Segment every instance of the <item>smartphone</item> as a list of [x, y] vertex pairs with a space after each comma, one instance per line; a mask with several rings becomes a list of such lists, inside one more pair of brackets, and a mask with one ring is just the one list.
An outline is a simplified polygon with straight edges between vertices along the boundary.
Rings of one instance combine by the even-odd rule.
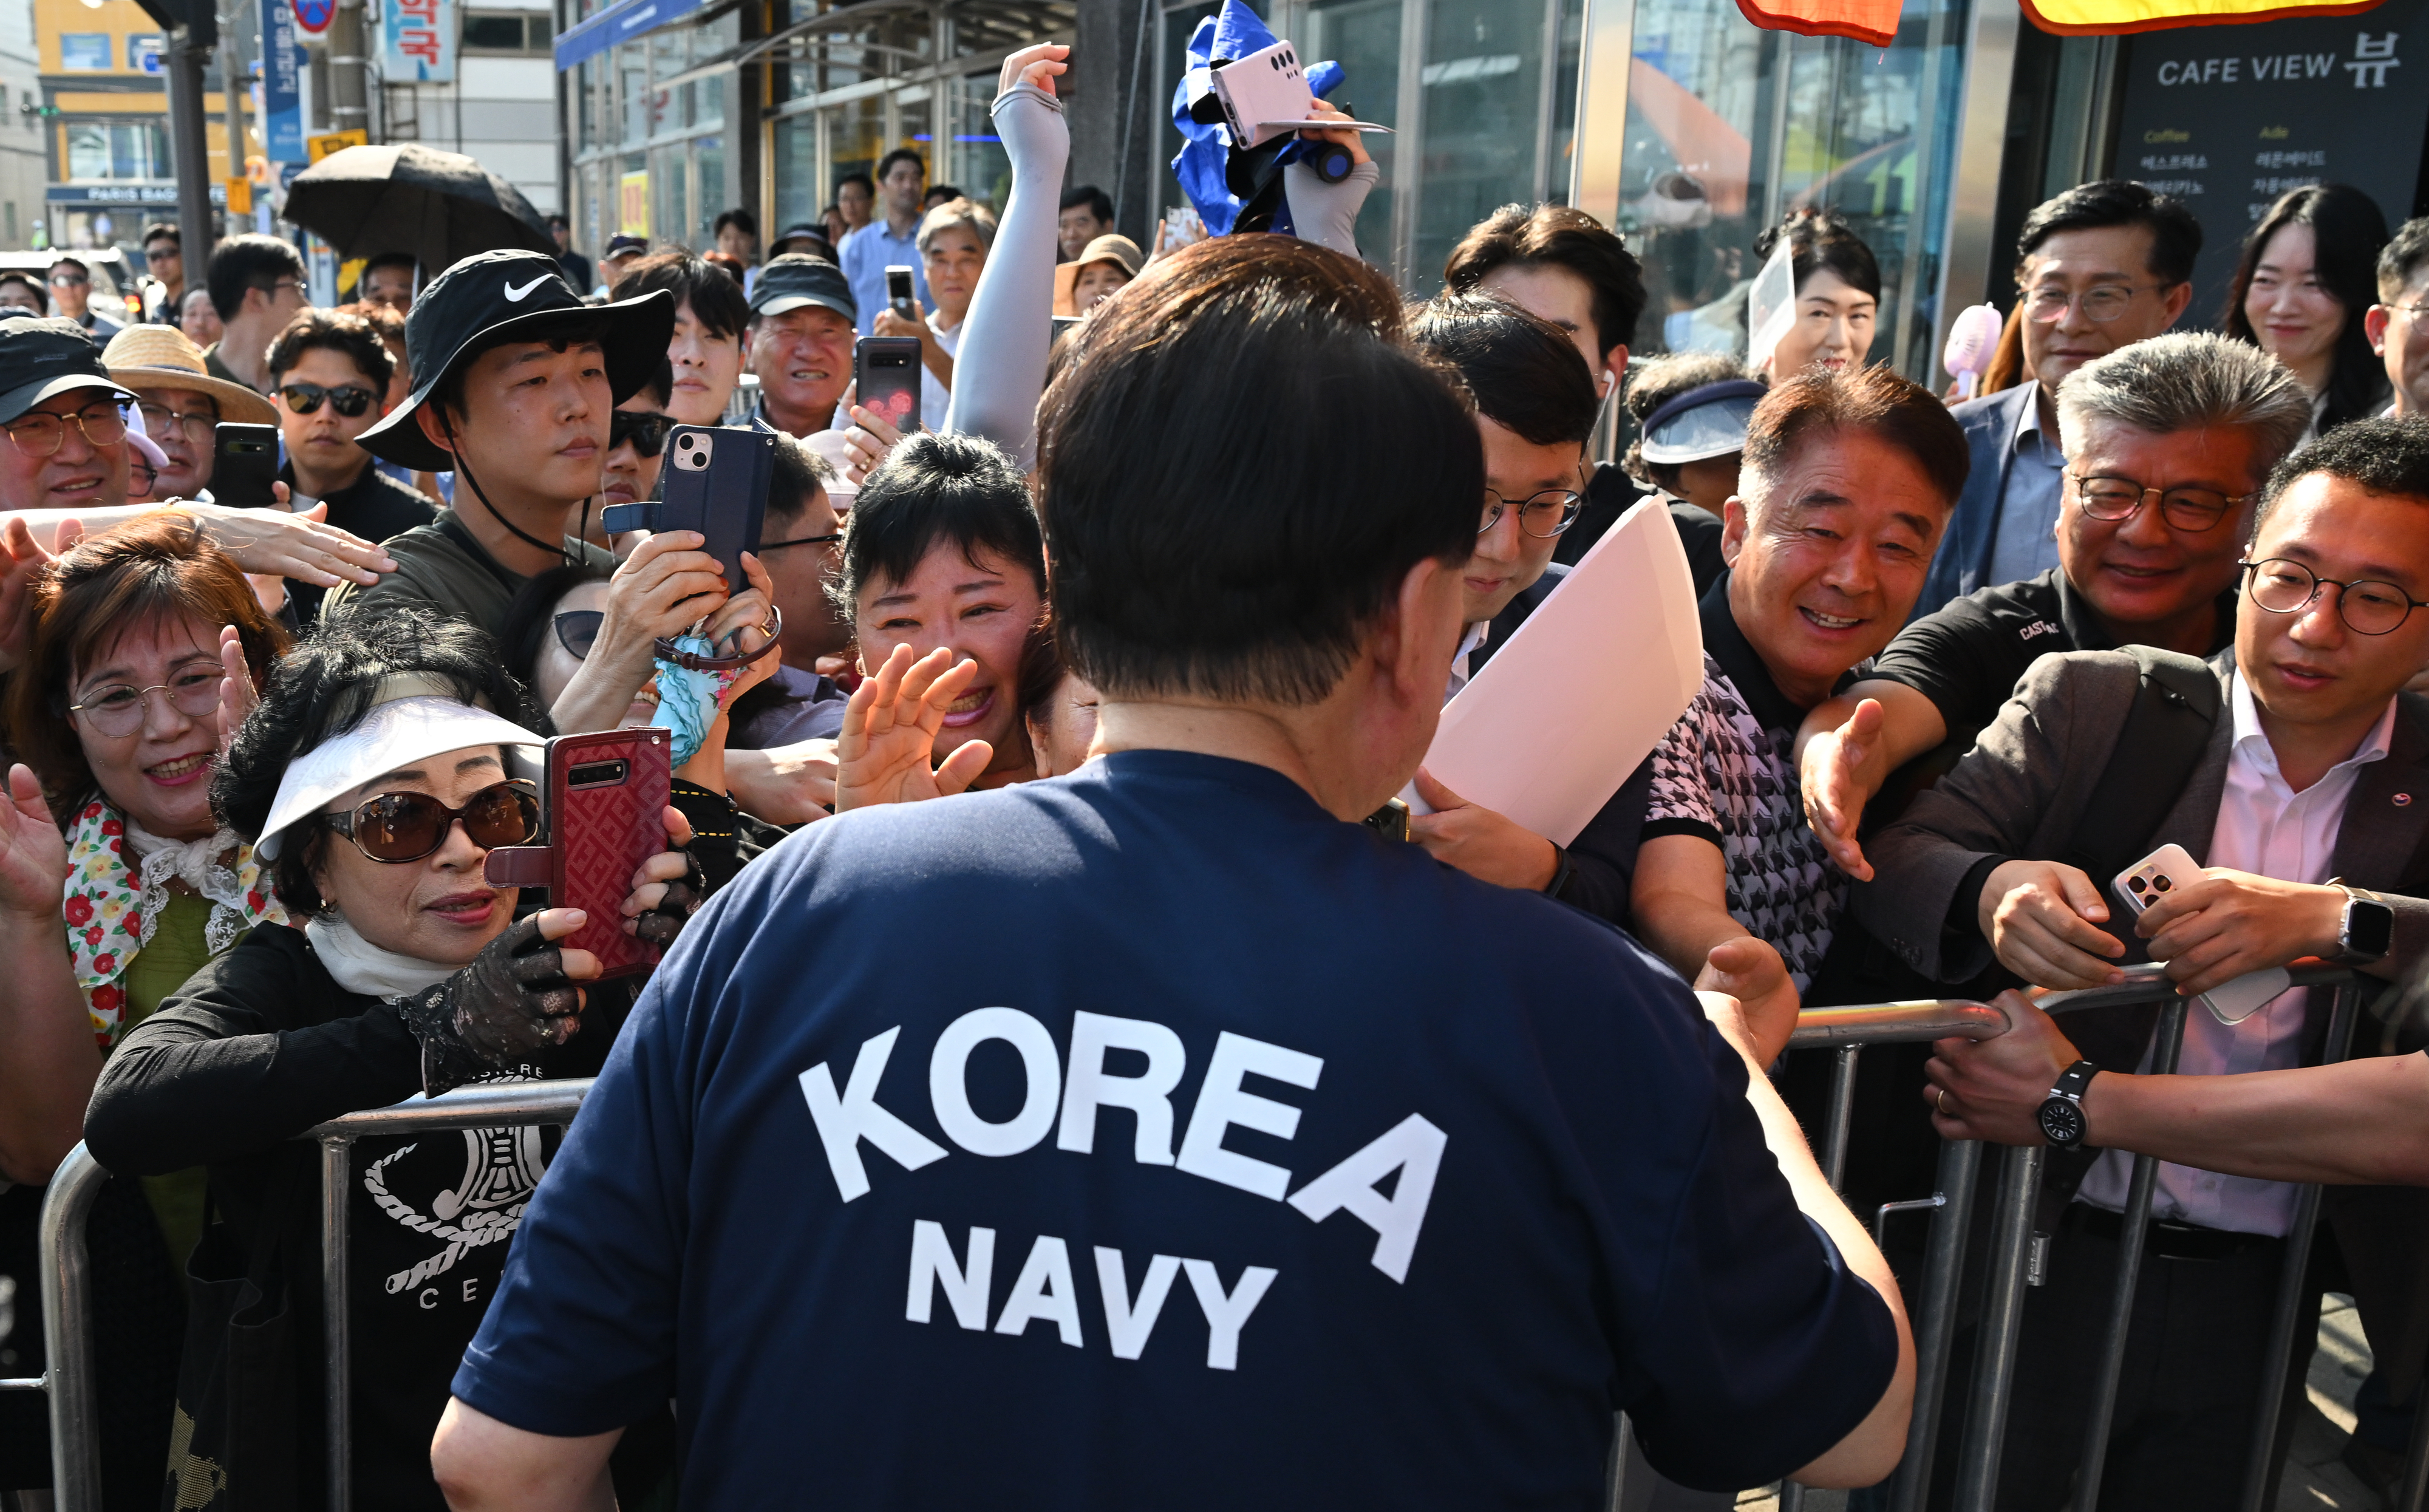
[[279, 466], [279, 429], [276, 425], [222, 422], [216, 428], [214, 457], [209, 485], [214, 502], [232, 507], [272, 507], [274, 502], [273, 490]]
[[[2180, 846], [2169, 843], [2118, 874], [2112, 881], [2112, 893], [2137, 916], [2173, 891], [2203, 879], [2204, 871]], [[2218, 1021], [2230, 1026], [2240, 1022], [2291, 987], [2290, 973], [2280, 965], [2245, 974], [2201, 996], [2200, 1001]]]
[[1072, 316], [1050, 316], [1050, 329], [1049, 345], [1079, 327], [1082, 322], [1082, 318]]
[[915, 295], [914, 268], [902, 265], [890, 265], [885, 269], [889, 309], [902, 319], [914, 320], [920, 319]]
[[588, 915], [583, 928], [557, 942], [560, 946], [587, 950], [598, 956], [603, 978], [646, 970], [657, 961], [657, 948], [623, 931], [622, 903], [632, 891], [632, 878], [648, 859], [669, 848], [663, 821], [671, 783], [670, 731], [651, 727], [554, 737], [547, 743], [543, 794], [550, 843], [543, 846], [502, 847], [488, 852], [484, 874], [492, 885], [546, 886], [552, 907], [582, 909]]
[[860, 337], [856, 342], [854, 365], [857, 404], [885, 417], [904, 436], [921, 428], [920, 403], [920, 341], [908, 337]]
[[761, 537], [765, 507], [772, 475], [775, 436], [756, 428], [678, 425], [669, 431], [664, 453], [656, 530], [694, 530], [706, 537], [702, 550], [718, 561], [735, 592], [745, 586], [739, 553], [755, 549]]

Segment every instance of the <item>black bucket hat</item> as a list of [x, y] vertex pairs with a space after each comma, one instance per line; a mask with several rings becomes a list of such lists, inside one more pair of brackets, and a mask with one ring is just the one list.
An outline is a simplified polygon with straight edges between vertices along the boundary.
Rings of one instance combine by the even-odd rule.
[[113, 379], [102, 361], [102, 349], [77, 322], [65, 318], [26, 318], [0, 321], [0, 424], [15, 419], [40, 403], [67, 391], [88, 387], [105, 390], [131, 403], [137, 396]]
[[588, 304], [570, 284], [554, 257], [533, 251], [502, 249], [461, 259], [427, 285], [405, 319], [405, 342], [415, 387], [395, 410], [357, 437], [357, 444], [378, 458], [419, 470], [444, 471], [454, 468], [454, 458], [426, 438], [414, 416], [448, 376], [481, 353], [504, 342], [545, 340], [569, 330], [598, 326], [612, 396], [619, 404], [639, 390], [666, 360], [675, 317], [674, 296], [665, 290], [602, 305]]

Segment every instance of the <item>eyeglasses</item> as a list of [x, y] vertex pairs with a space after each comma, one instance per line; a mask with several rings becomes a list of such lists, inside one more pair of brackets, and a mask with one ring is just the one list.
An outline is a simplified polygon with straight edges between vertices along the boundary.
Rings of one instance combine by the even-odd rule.
[[52, 274], [49, 281], [53, 287], [61, 288], [87, 287], [90, 283], [90, 276], [77, 274]]
[[267, 285], [255, 285], [251, 287], [262, 292], [274, 302], [281, 290], [294, 289], [301, 293], [306, 287], [303, 281], [294, 279], [280, 279]]
[[753, 548], [754, 554], [762, 556], [770, 551], [795, 546], [815, 544], [821, 545], [840, 542], [844, 538], [841, 533], [827, 534], [788, 539], [771, 543], [761, 543]]
[[2115, 476], [2071, 473], [2084, 514], [2101, 521], [2117, 522], [2128, 519], [2156, 496], [2164, 518], [2171, 526], [2193, 534], [2215, 528], [2227, 514], [2250, 500], [2255, 495], [2228, 496], [2212, 489], [2196, 487], [2149, 488], [2135, 480]]
[[147, 249], [144, 254], [147, 262], [155, 264], [180, 258], [182, 255], [180, 247], [168, 247], [161, 249]]
[[88, 693], [82, 702], [69, 706], [72, 712], [81, 713], [98, 733], [115, 737], [134, 733], [143, 724], [149, 693], [163, 692], [174, 709], [190, 718], [205, 718], [221, 708], [223, 671], [217, 660], [191, 664], [173, 672], [168, 682], [140, 687], [124, 683], [106, 684]]
[[277, 391], [290, 411], [299, 416], [308, 416], [316, 412], [325, 398], [337, 415], [349, 419], [361, 416], [378, 397], [371, 389], [351, 385], [329, 387], [304, 382], [295, 382], [281, 386]]
[[348, 838], [366, 858], [383, 863], [405, 863], [425, 859], [442, 846], [456, 821], [461, 821], [468, 839], [484, 850], [525, 844], [540, 833], [539, 806], [533, 785], [516, 779], [489, 785], [472, 794], [462, 807], [450, 807], [430, 794], [405, 792], [374, 795], [351, 810], [322, 815], [331, 830]]
[[2413, 599], [2396, 583], [2371, 580], [2346, 582], [2320, 577], [2299, 562], [2281, 558], [2238, 564], [2249, 575], [2249, 595], [2258, 607], [2277, 615], [2303, 612], [2327, 585], [2338, 588], [2338, 610], [2344, 624], [2358, 634], [2387, 635], [2403, 625], [2412, 611], [2429, 604]]
[[611, 411], [609, 441], [611, 450], [629, 441], [641, 457], [654, 457], [660, 453], [669, 431], [675, 422], [670, 416], [636, 411]]
[[1518, 501], [1507, 501], [1489, 487], [1485, 492], [1486, 502], [1478, 534], [1488, 532], [1501, 519], [1506, 510], [1514, 502], [1517, 506], [1520, 528], [1527, 534], [1540, 539], [1559, 536], [1574, 522], [1583, 501], [1578, 493], [1566, 490], [1545, 490]]
[[554, 630], [558, 642], [567, 653], [578, 660], [585, 660], [595, 643], [603, 621], [603, 612], [597, 610], [564, 611], [554, 616]]
[[154, 493], [157, 483], [157, 471], [148, 460], [139, 452], [130, 452], [129, 480], [129, 500], [140, 500], [148, 498]]
[[124, 442], [126, 430], [125, 416], [115, 402], [91, 405], [67, 416], [40, 410], [29, 412], [8, 423], [6, 428], [12, 443], [22, 454], [34, 458], [47, 458], [60, 450], [67, 423], [74, 421], [90, 445], [100, 449]]
[[2170, 288], [2169, 283], [2144, 286], [2101, 285], [2076, 295], [2056, 287], [2035, 288], [2024, 299], [2027, 319], [2040, 323], [2054, 322], [2063, 318], [2071, 306], [2079, 303], [2085, 318], [2096, 323], [2107, 323], [2122, 318], [2138, 293]]
[[138, 407], [147, 434], [159, 440], [170, 440], [181, 433], [184, 439], [197, 446], [214, 445], [217, 416], [215, 411], [180, 414], [150, 402], [139, 402]]

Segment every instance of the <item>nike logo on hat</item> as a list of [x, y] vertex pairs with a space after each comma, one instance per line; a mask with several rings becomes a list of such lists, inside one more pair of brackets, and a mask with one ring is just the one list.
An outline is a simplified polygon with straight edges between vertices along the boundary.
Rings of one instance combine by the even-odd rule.
[[542, 284], [548, 281], [548, 275], [543, 274], [536, 277], [528, 283], [519, 288], [511, 284], [504, 285], [504, 294], [506, 301], [519, 303]]

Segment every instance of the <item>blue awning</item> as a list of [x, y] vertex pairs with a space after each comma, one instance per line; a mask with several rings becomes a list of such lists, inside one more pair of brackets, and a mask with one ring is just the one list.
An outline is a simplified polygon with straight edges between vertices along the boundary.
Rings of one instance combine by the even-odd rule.
[[699, 11], [704, 0], [617, 0], [611, 5], [554, 39], [554, 65], [562, 73], [612, 47]]

